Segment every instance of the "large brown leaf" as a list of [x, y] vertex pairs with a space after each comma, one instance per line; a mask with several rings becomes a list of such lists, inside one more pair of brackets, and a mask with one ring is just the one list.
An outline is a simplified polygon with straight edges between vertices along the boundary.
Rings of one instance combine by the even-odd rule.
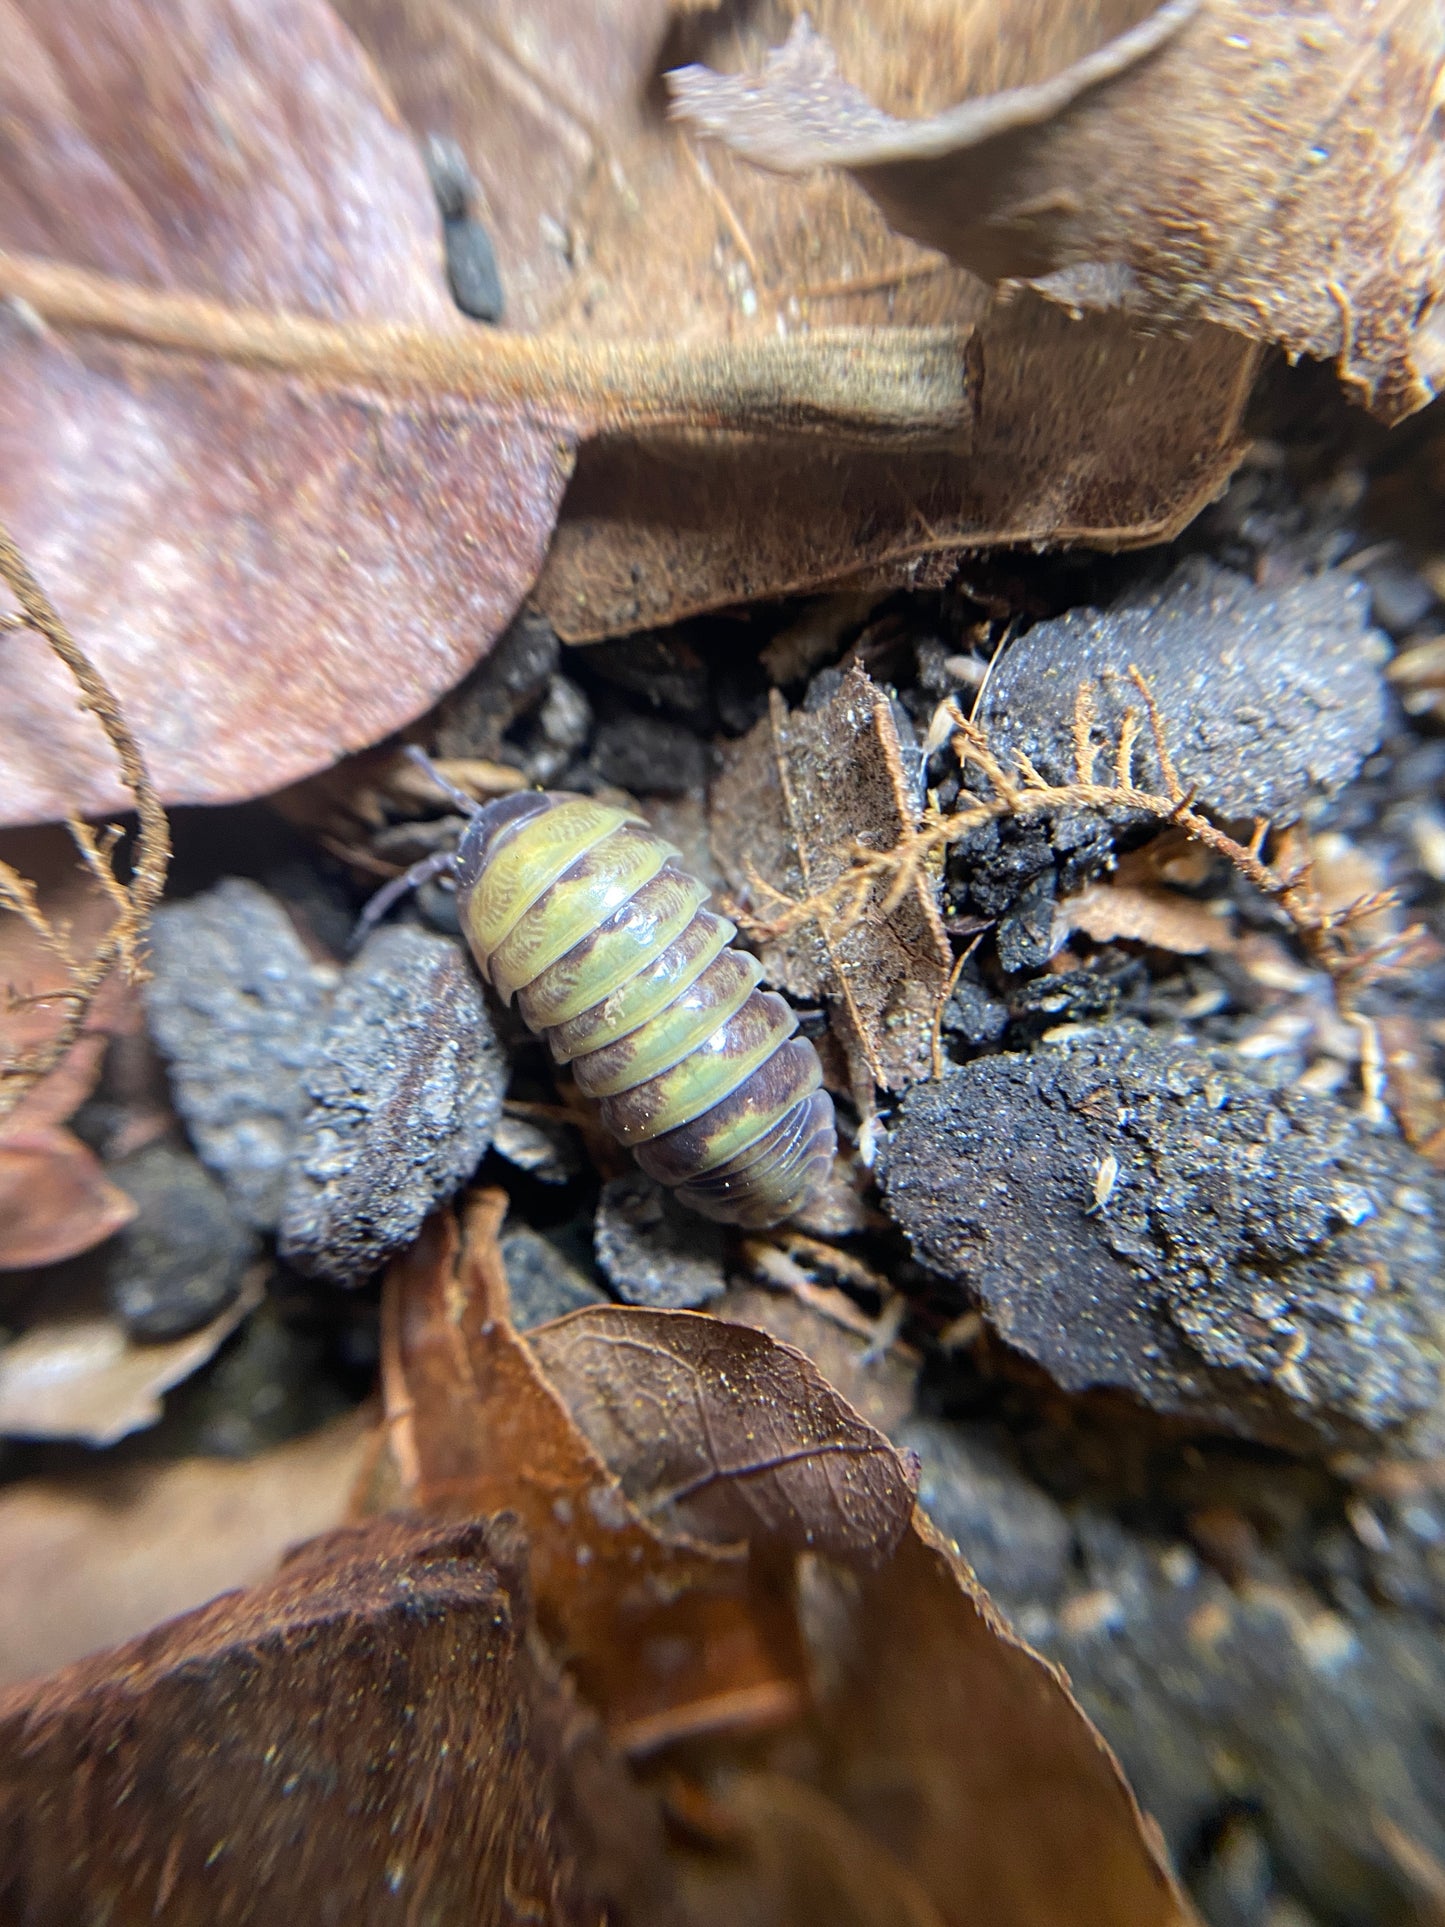
[[[664, 0], [618, 0], [604, 11], [569, 0], [342, 0], [341, 10], [376, 56], [413, 128], [457, 138], [480, 179], [479, 207], [494, 230], [514, 321], [590, 340], [631, 335], [745, 343], [846, 325], [886, 331], [945, 324], [966, 330], [972, 419], [947, 447], [925, 452], [866, 452], [812, 441], [612, 439], [585, 447], [536, 597], [563, 636], [577, 641], [662, 623], [698, 610], [852, 579], [914, 581], [948, 567], [960, 548], [1039, 540], [1150, 541], [1179, 528], [1219, 487], [1241, 452], [1237, 426], [1255, 362], [1249, 346], [1213, 326], [1161, 336], [1114, 314], [1078, 323], [1033, 295], [999, 302], [973, 277], [892, 233], [862, 190], [841, 177], [797, 183], [766, 176], [717, 147], [699, 152], [664, 121], [659, 71], [687, 52], [708, 54], [714, 34], [739, 57], [760, 59], [768, 41], [765, 11], [693, 10], [670, 26]], [[982, 24], [949, 72], [958, 92], [991, 75], [1000, 55]]]
[[758, 79], [691, 69], [672, 77], [676, 99], [691, 122], [764, 164], [792, 171], [845, 166], [899, 228], [990, 280], [1033, 279], [1069, 305], [1116, 306], [1175, 325], [1207, 319], [1300, 353], [1336, 360], [1343, 379], [1387, 421], [1425, 405], [1445, 376], [1445, 243], [1442, 238], [1445, 162], [1437, 125], [1445, 10], [1440, 1], [1186, 0], [1087, 9], [1046, 0], [1000, 10], [988, 0], [942, 9], [902, 0], [813, 0]]
[[[11, 308], [0, 321], [0, 512], [116, 693], [167, 801], [216, 801], [272, 790], [405, 723], [458, 679], [504, 625], [538, 570], [571, 458], [566, 434], [455, 396], [381, 391], [363, 381], [326, 385], [201, 357], [165, 357], [78, 331], [59, 336]], [[320, 0], [194, 0], [176, 9], [134, 0], [5, 0], [0, 88], [0, 246], [107, 274], [140, 287], [327, 319], [419, 324], [443, 336], [467, 329], [445, 292], [437, 217], [419, 158], [354, 42]], [[0, 820], [22, 822], [121, 805], [113, 755], [39, 638], [0, 632]]]
[[645, 1750], [665, 1738], [722, 1724], [771, 1724], [796, 1714], [801, 1703], [802, 1657], [787, 1589], [734, 1546], [720, 1548], [649, 1524], [630, 1501], [618, 1477], [579, 1429], [527, 1343], [511, 1328], [505, 1271], [496, 1240], [505, 1206], [502, 1193], [483, 1190], [469, 1202], [463, 1232], [446, 1213], [431, 1220], [415, 1248], [394, 1262], [387, 1277], [383, 1311], [383, 1372], [392, 1456], [405, 1500], [433, 1512], [468, 1517], [510, 1510], [528, 1533], [538, 1620], [619, 1742], [631, 1750]]
[[524, 1919], [588, 1927], [605, 1917], [643, 1924], [675, 1920], [656, 1813], [530, 1641], [524, 1548], [503, 1529], [376, 1520], [307, 1546], [265, 1587], [225, 1596], [132, 1645], [0, 1698], [0, 1915], [13, 1920], [209, 1927], [264, 1921], [462, 1922], [494, 1927]]

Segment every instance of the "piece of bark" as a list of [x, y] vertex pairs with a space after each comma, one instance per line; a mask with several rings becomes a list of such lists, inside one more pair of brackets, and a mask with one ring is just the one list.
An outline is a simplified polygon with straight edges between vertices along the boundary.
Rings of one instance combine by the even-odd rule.
[[[615, 441], [585, 447], [535, 597], [565, 640], [581, 641], [663, 625], [700, 610], [854, 581], [916, 583], [947, 578], [960, 549], [1035, 541], [1151, 542], [1179, 529], [1216, 493], [1242, 452], [1237, 428], [1256, 360], [1250, 346], [1213, 327], [1153, 338], [1119, 315], [1092, 316], [1081, 326], [1040, 298], [995, 302], [975, 278], [892, 233], [864, 193], [841, 175], [800, 184], [764, 175], [716, 145], [692, 148], [656, 112], [658, 63], [708, 49], [710, 35], [761, 59], [766, 21], [694, 10], [676, 21], [664, 0], [631, 0], [604, 13], [568, 0], [518, 6], [514, 0], [344, 0], [341, 10], [377, 60], [414, 131], [454, 137], [476, 176], [515, 322], [599, 341], [623, 336], [745, 341], [845, 325], [875, 331], [944, 325], [973, 329], [968, 351], [973, 417], [965, 441], [945, 451], [892, 455], [787, 440]], [[993, 42], [986, 22], [954, 75], [962, 92], [975, 70], [988, 79]]]
[[233, 1924], [288, 1918], [402, 1923], [427, 1918], [506, 1924], [521, 1916], [589, 1927], [604, 1915], [640, 1924], [675, 1919], [657, 1814], [530, 1642], [524, 1547], [506, 1528], [377, 1521], [314, 1541], [255, 1592], [227, 1595], [127, 1647], [0, 1698], [0, 1912], [28, 1920]]
[[[463, 400], [314, 384], [198, 356], [185, 361], [35, 325], [11, 308], [0, 323], [0, 514], [116, 693], [165, 800], [211, 802], [268, 792], [385, 735], [430, 706], [503, 629], [540, 564], [571, 458], [565, 435]], [[0, 245], [120, 277], [139, 286], [327, 319], [422, 324], [443, 335], [466, 327], [447, 295], [434, 205], [420, 160], [358, 47], [320, 0], [203, 1], [166, 16], [133, 0], [25, 2], [12, 11], [0, 89]], [[0, 821], [23, 822], [121, 807], [112, 752], [39, 639], [23, 631], [0, 637], [0, 669], [11, 696], [0, 731]]]
[[[771, 904], [756, 882], [795, 901], [832, 883], [850, 866], [855, 842], [871, 850], [888, 850], [914, 825], [917, 815], [889, 703], [860, 666], [853, 667], [831, 702], [790, 712], [779, 691], [771, 691], [769, 715], [725, 753], [724, 769], [712, 788], [710, 827], [714, 851], [737, 900], [765, 923]], [[928, 879], [918, 875], [886, 915], [887, 883], [876, 885], [860, 918], [844, 932], [810, 923], [762, 946], [768, 978], [797, 997], [826, 996], [850, 1057], [861, 1060], [874, 1084], [897, 1090], [928, 1071], [934, 1017], [948, 980], [953, 958]]]
[[[1381, 0], [1360, 9], [1329, 0], [1284, 6], [1277, 0], [1181, 0], [1104, 17], [1049, 0], [999, 16], [977, 4], [940, 11], [904, 0], [820, 0], [757, 76], [726, 76], [693, 68], [670, 77], [675, 101], [691, 123], [761, 163], [793, 172], [835, 165], [848, 169], [901, 231], [941, 250], [988, 281], [1031, 280], [1071, 307], [1117, 306], [1173, 324], [1206, 318], [1301, 354], [1335, 360], [1347, 384], [1388, 422], [1423, 406], [1445, 376], [1445, 342], [1438, 311], [1445, 273], [1437, 210], [1445, 185], [1434, 113], [1445, 12], [1435, 0], [1401, 10]], [[982, 39], [992, 59], [986, 87], [971, 58]]]

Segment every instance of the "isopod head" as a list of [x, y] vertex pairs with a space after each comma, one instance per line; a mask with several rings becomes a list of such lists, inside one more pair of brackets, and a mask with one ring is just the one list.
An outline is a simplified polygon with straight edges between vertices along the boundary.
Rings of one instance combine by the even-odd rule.
[[499, 799], [474, 815], [458, 848], [455, 865], [461, 925], [484, 977], [571, 1070], [579, 1089], [597, 1100], [602, 1122], [652, 1176], [705, 1216], [754, 1228], [778, 1222], [799, 1208], [827, 1172], [836, 1148], [834, 1116], [813, 1045], [797, 1035], [797, 1018], [783, 999], [760, 988], [761, 968], [753, 956], [731, 946], [737, 928], [706, 908], [707, 888], [681, 866], [678, 851], [627, 810], [583, 796], [537, 791]]

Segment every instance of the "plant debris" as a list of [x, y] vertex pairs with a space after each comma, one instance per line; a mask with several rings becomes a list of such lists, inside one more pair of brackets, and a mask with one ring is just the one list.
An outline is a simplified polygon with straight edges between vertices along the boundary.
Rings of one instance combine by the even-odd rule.
[[270, 1576], [285, 1549], [341, 1522], [371, 1436], [357, 1414], [349, 1413], [306, 1436], [237, 1461], [197, 1457], [139, 1465], [114, 1452], [75, 1473], [14, 1479], [0, 1491], [0, 1688], [39, 1677], [86, 1655], [131, 1639], [233, 1587], [255, 1584]]
[[116, 1317], [57, 1308], [0, 1347], [0, 1436], [77, 1439], [98, 1447], [110, 1446], [133, 1432], [156, 1424], [163, 1414], [162, 1395], [186, 1379], [202, 1365], [262, 1300], [262, 1281], [254, 1271], [230, 1300], [205, 1326], [186, 1335], [161, 1342], [138, 1342]]
[[450, 1196], [477, 1168], [500, 1114], [508, 1073], [507, 1060], [493, 1033], [480, 984], [459, 943], [402, 925], [375, 932], [341, 978], [329, 1018], [301, 1079], [310, 1102], [291, 1149], [279, 1220], [280, 1253], [302, 1271], [346, 1285], [356, 1285], [414, 1239], [433, 1205]]
[[822, 0], [755, 77], [686, 69], [669, 77], [675, 103], [688, 121], [764, 165], [793, 172], [842, 165], [876, 200], [895, 226], [991, 281], [1027, 279], [1073, 308], [1114, 308], [1178, 325], [1203, 318], [1338, 364], [1341, 377], [1388, 422], [1426, 405], [1445, 375], [1445, 349], [1433, 312], [1445, 280], [1439, 237], [1417, 214], [1445, 191], [1432, 113], [1443, 15], [1430, 3], [1400, 19], [1378, 7], [1348, 12], [1322, 0], [1298, 9], [1267, 0], [1171, 0], [1109, 40], [1104, 23], [1056, 5], [1003, 24], [989, 49], [992, 91], [967, 100], [960, 70], [978, 33], [974, 9], [946, 19], [893, 0]]
[[[857, 666], [830, 700], [790, 713], [778, 692], [772, 692], [768, 716], [730, 752], [712, 793], [711, 836], [719, 864], [743, 905], [759, 916], [781, 900], [824, 893], [850, 869], [850, 848], [888, 851], [913, 830], [917, 813], [888, 699]], [[845, 931], [824, 920], [765, 941], [762, 953], [769, 979], [797, 997], [828, 996], [846, 1044], [874, 1083], [894, 1090], [927, 1071], [934, 1014], [947, 986], [952, 960], [929, 880], [920, 872], [895, 887], [891, 877], [856, 906]]]
[[[1431, 1449], [1444, 1389], [1440, 1178], [1421, 1160], [1326, 1098], [1256, 1082], [1227, 1053], [1154, 1041], [1140, 1028], [1085, 1031], [1040, 1051], [983, 1058], [907, 1094], [882, 1165], [885, 1201], [923, 1261], [975, 1295], [1000, 1337], [1038, 1361], [1068, 1390], [1118, 1386], [1152, 1406], [1244, 1434], [1303, 1447], [1315, 1442], [1387, 1445], [1407, 1434], [1421, 1453]], [[1112, 1176], [1100, 1195], [1095, 1177], [1108, 1160]]]
[[[378, 0], [345, 0], [344, 8], [420, 138], [440, 129], [459, 143], [480, 185], [515, 321], [591, 348], [623, 336], [724, 348], [736, 362], [780, 340], [793, 352], [842, 328], [912, 360], [916, 450], [851, 450], [778, 436], [648, 435], [645, 422], [585, 445], [535, 597], [566, 641], [584, 641], [658, 627], [704, 610], [847, 582], [940, 582], [961, 550], [1040, 540], [1153, 541], [1182, 526], [1220, 486], [1240, 457], [1239, 416], [1256, 363], [1251, 346], [1211, 326], [1164, 339], [1110, 314], [1079, 323], [1037, 296], [995, 302], [975, 278], [891, 232], [864, 194], [839, 174], [798, 185], [761, 175], [717, 144], [693, 145], [657, 112], [657, 69], [679, 49], [762, 58], [768, 22], [637, 0], [603, 18], [576, 0], [553, 0], [524, 20], [495, 0], [464, 16], [443, 0], [399, 9]], [[946, 329], [965, 385], [954, 420], [938, 424], [910, 333]], [[990, 15], [969, 44], [948, 50], [957, 92], [990, 70], [1000, 27]], [[546, 86], [516, 82], [546, 69]]]

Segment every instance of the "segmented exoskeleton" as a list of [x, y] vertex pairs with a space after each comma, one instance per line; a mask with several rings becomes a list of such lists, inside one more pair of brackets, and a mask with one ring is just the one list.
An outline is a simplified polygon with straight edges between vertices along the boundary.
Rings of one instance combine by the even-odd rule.
[[476, 809], [449, 866], [455, 872], [461, 926], [484, 977], [571, 1070], [579, 1088], [598, 1101], [602, 1121], [646, 1171], [707, 1217], [755, 1228], [776, 1223], [796, 1210], [827, 1172], [835, 1150], [834, 1113], [813, 1045], [797, 1035], [797, 1018], [781, 997], [760, 989], [761, 967], [752, 955], [731, 947], [736, 926], [706, 909], [707, 887], [681, 867], [678, 851], [626, 809], [578, 795], [535, 792], [508, 796]]

